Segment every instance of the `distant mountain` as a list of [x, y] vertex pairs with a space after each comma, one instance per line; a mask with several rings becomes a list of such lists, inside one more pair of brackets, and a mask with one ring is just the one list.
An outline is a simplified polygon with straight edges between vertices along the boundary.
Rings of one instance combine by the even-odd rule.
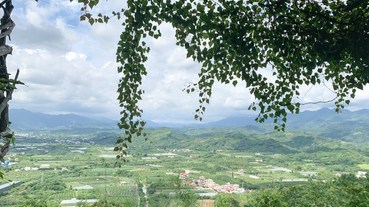
[[288, 116], [288, 122], [292, 124], [292, 126], [301, 126], [308, 125], [312, 123], [322, 123], [333, 124], [349, 122], [363, 123], [367, 123], [369, 120], [369, 110], [363, 109], [364, 110], [355, 111], [353, 112], [348, 110], [344, 110], [340, 113], [336, 113], [335, 110], [326, 108], [322, 108], [322, 109], [315, 111], [304, 111], [299, 114], [292, 114]]
[[[369, 133], [369, 110], [351, 111], [343, 110], [340, 114], [331, 109], [324, 108], [316, 111], [304, 111], [299, 114], [289, 114], [287, 118], [287, 125], [286, 129], [289, 131], [300, 131], [328, 138], [347, 141], [362, 142], [369, 142], [369, 137], [365, 136]], [[12, 109], [10, 112], [10, 119], [12, 123], [12, 129], [17, 130], [64, 130], [68, 129], [71, 133], [78, 132], [98, 132], [102, 128], [116, 128], [116, 122], [103, 119], [94, 119], [72, 114], [54, 115], [32, 112], [22, 109]], [[164, 127], [182, 129], [219, 128], [227, 128], [231, 130], [233, 128], [241, 128], [246, 132], [259, 134], [273, 131], [273, 127], [272, 120], [269, 120], [265, 123], [256, 123], [255, 117], [249, 116], [243, 117], [229, 117], [218, 121], [206, 123], [192, 124], [158, 123], [148, 120], [146, 128], [160, 128]]]
[[160, 128], [164, 127], [173, 128], [178, 128], [190, 126], [191, 125], [178, 123], [161, 122], [156, 122], [149, 120], [145, 120], [146, 122], [146, 127], [149, 128]]
[[[132, 148], [140, 148], [144, 150], [153, 149], [189, 149], [203, 151], [210, 153], [219, 150], [233, 150], [245, 152], [259, 153], [290, 154], [304, 152], [329, 151], [333, 148], [335, 148], [341, 144], [340, 140], [327, 139], [327, 138], [306, 134], [302, 132], [282, 133], [274, 131], [267, 133], [254, 134], [241, 128], [233, 127], [235, 128], [200, 128], [196, 129], [192, 128], [172, 129], [168, 128], [148, 129], [148, 141], [144, 143], [143, 139], [133, 139]], [[98, 135], [91, 141], [100, 144], [110, 143], [116, 140], [117, 134], [108, 134]], [[110, 142], [105, 141], [110, 139]]]
[[67, 114], [53, 115], [41, 113], [32, 112], [24, 109], [11, 109], [9, 113], [11, 124], [12, 129], [19, 130], [40, 130], [49, 129], [72, 128], [89, 128], [94, 127], [98, 128], [107, 127], [114, 127], [114, 121], [110, 121], [105, 119], [103, 120], [99, 120], [85, 117], [73, 114]]
[[[316, 111], [304, 111], [298, 114], [289, 114], [287, 117], [287, 127], [304, 127], [307, 125], [314, 125], [317, 123], [323, 123], [332, 124], [352, 122], [359, 123], [359, 124], [368, 123], [369, 119], [369, 110], [364, 109], [359, 111], [354, 111], [344, 110], [340, 113], [336, 113], [334, 109], [323, 108]], [[263, 126], [264, 124], [257, 123], [255, 120], [256, 116], [245, 116], [243, 117], [228, 117], [224, 119], [217, 121], [207, 123], [201, 126], [214, 127], [236, 127], [252, 125], [256, 125]], [[266, 121], [266, 125], [273, 123], [271, 119]]]
[[236, 127], [241, 126], [252, 125], [256, 124], [255, 119], [255, 117], [228, 117], [226, 118], [218, 121], [212, 122], [210, 122], [204, 125], [204, 126], [211, 127]]
[[[298, 114], [289, 114], [287, 117], [287, 125], [286, 129], [289, 131], [303, 131], [325, 137], [334, 139], [338, 139], [350, 141], [361, 142], [359, 141], [367, 142], [369, 141], [369, 137], [364, 136], [364, 134], [369, 134], [369, 110], [365, 109], [357, 111], [344, 110], [340, 113], [336, 113], [334, 109], [323, 108], [316, 111], [304, 111]], [[259, 132], [273, 131], [273, 126], [271, 120], [269, 120], [265, 123], [258, 123], [254, 121], [255, 117], [230, 117], [219, 121], [208, 123], [203, 126], [210, 127], [223, 127], [227, 128], [232, 127], [242, 127], [254, 133]]]
[[[287, 127], [292, 127], [292, 128], [299, 127], [303, 127], [307, 124], [310, 123], [325, 122], [337, 119], [342, 118], [341, 114], [345, 114], [343, 118], [349, 118], [356, 112], [352, 112], [347, 110], [340, 114], [338, 114], [333, 110], [327, 108], [323, 108], [316, 111], [304, 111], [298, 114], [289, 114], [287, 118]], [[259, 123], [255, 121], [256, 115], [255, 116], [229, 117], [223, 119], [218, 121], [210, 122], [204, 125], [208, 127], [236, 127], [257, 126], [263, 128], [271, 126], [274, 120], [270, 119], [266, 120], [265, 123]]]

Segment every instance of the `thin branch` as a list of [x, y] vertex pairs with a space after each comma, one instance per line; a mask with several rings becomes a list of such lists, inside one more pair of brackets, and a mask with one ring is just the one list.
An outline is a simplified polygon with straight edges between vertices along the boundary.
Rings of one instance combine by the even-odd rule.
[[311, 86], [306, 92], [304, 95], [304, 97], [307, 95], [314, 86], [315, 85], [311, 85]]
[[4, 1], [0, 3], [0, 7], [4, 7], [2, 6], [4, 5], [10, 0], [4, 0]]
[[326, 85], [324, 81], [323, 80], [323, 85], [329, 90], [333, 93], [337, 94], [336, 93], [335, 91], [334, 91]]
[[335, 101], [338, 97], [337, 95], [336, 97], [330, 100], [324, 101], [318, 101], [312, 102], [300, 103], [300, 105], [305, 105], [314, 104], [318, 104], [329, 103]]

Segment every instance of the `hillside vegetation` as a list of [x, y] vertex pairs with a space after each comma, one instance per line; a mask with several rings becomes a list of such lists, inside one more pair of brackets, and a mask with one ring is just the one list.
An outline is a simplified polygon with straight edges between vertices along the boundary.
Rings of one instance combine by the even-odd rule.
[[[365, 206], [369, 196], [366, 190], [369, 182], [365, 175], [369, 168], [369, 142], [367, 130], [362, 122], [341, 128], [348, 130], [344, 136], [334, 136], [335, 131], [331, 124], [310, 114], [318, 112], [307, 112], [302, 117], [305, 124], [283, 133], [270, 130], [268, 123], [254, 128], [249, 123], [224, 127], [207, 125], [170, 128], [155, 128], [147, 129], [147, 142], [142, 137], [134, 139], [123, 162], [115, 159], [114, 142], [120, 131], [107, 127], [87, 127], [83, 124], [76, 126], [61, 126], [39, 130], [18, 130], [16, 143], [6, 160], [9, 161], [7, 167], [3, 164], [0, 168], [5, 177], [0, 184], [4, 184], [10, 181], [21, 181], [21, 184], [1, 192], [1, 206], [60, 206], [64, 200], [98, 199], [94, 206], [147, 206], [191, 206], [201, 205], [220, 206], [333, 206]], [[350, 112], [350, 116], [331, 122], [335, 124], [346, 123], [362, 115]], [[224, 193], [225, 189], [233, 189], [228, 193]], [[324, 118], [330, 120], [330, 114]]]

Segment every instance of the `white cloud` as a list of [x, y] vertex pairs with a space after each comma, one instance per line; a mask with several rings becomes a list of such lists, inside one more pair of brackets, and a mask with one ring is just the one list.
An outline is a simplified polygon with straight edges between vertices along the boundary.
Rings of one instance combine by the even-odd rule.
[[[117, 83], [117, 78], [114, 73], [115, 69], [112, 64], [107, 64], [105, 68], [97, 68], [86, 60], [85, 55], [71, 51], [63, 55], [54, 55], [44, 50], [34, 50], [17, 48], [16, 52], [9, 60], [10, 66], [15, 67], [15, 65], [21, 68], [20, 78], [27, 85], [23, 86], [19, 86], [14, 95], [14, 99], [12, 102], [12, 107], [29, 108], [38, 111], [42, 111], [52, 113], [66, 113], [70, 112], [87, 115], [91, 115], [90, 111], [95, 111], [97, 116], [109, 116], [117, 118], [118, 107], [117, 106], [115, 90]], [[15, 59], [22, 56], [22, 64], [18, 64]]]
[[[115, 48], [111, 46], [116, 44], [119, 33], [112, 34], [108, 33], [113, 30], [114, 22], [106, 27], [108, 35], [102, 36], [101, 29], [79, 22], [79, 7], [73, 7], [60, 1], [53, 1], [42, 5], [26, 2], [17, 2], [13, 15], [17, 25], [12, 36], [13, 42], [10, 42], [14, 49], [13, 55], [8, 57], [9, 68], [21, 68], [20, 78], [26, 85], [16, 90], [11, 104], [11, 108], [23, 108], [48, 113], [76, 113], [84, 115], [92, 115], [119, 118], [119, 111], [116, 90], [118, 79], [114, 62]], [[77, 21], [71, 23], [71, 16], [75, 17]]]
[[[13, 55], [8, 57], [9, 69], [21, 68], [20, 79], [25, 82], [27, 86], [21, 86], [14, 94], [10, 107], [17, 108], [23, 108], [48, 113], [74, 113], [119, 118], [119, 112], [116, 89], [119, 76], [116, 71], [115, 55], [116, 47], [122, 28], [121, 22], [113, 19], [109, 24], [98, 24], [91, 27], [88, 23], [79, 21], [80, 10], [78, 4], [62, 0], [36, 2], [30, 1], [15, 1], [14, 19], [17, 25], [12, 36], [14, 50]], [[145, 79], [142, 86], [145, 90], [144, 99], [140, 104], [144, 110], [144, 117], [151, 120], [185, 122], [193, 121], [194, 111], [198, 105], [197, 94], [187, 94], [181, 90], [191, 82], [196, 82], [200, 66], [190, 59], [186, 59], [186, 51], [175, 44], [174, 31], [169, 24], [162, 24], [160, 28], [163, 36], [157, 40], [150, 39], [146, 40], [151, 49], [147, 63], [148, 75]], [[205, 116], [205, 121], [220, 119], [229, 116], [237, 116], [251, 113], [247, 109], [253, 98], [242, 84], [236, 87], [229, 85], [215, 84], [212, 99]], [[331, 99], [332, 95], [330, 91], [318, 86], [311, 89], [306, 88], [307, 93], [301, 97], [302, 102]], [[358, 93], [352, 105], [358, 108], [363, 107], [369, 108], [368, 86], [365, 91]], [[103, 1], [97, 10], [103, 12], [110, 11], [121, 7], [121, 1]], [[305, 107], [311, 109], [322, 105], [314, 105]], [[263, 74], [269, 75], [269, 70], [264, 70]]]
[[80, 53], [72, 52], [67, 52], [65, 55], [65, 57], [67, 61], [71, 61], [80, 59], [81, 60], [86, 61], [86, 55]]

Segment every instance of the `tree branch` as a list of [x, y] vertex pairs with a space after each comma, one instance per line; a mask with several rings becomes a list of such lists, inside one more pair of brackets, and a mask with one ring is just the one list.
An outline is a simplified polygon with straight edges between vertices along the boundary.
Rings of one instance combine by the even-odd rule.
[[[6, 96], [2, 102], [1, 104], [0, 102], [0, 114], [1, 114], [3, 110], [7, 107], [8, 101], [12, 99], [12, 94], [14, 89], [9, 90], [11, 91], [8, 91]], [[15, 79], [15, 82], [17, 81], [19, 74], [19, 69], [17, 69], [17, 71], [14, 81]], [[15, 83], [14, 83], [13, 84], [14, 87], [13, 88], [15, 87]]]
[[[7, 45], [3, 45], [1, 46], [0, 47], [0, 56], [2, 56], [7, 55], [12, 53], [12, 47], [11, 47]], [[1, 34], [0, 37], [1, 39]]]
[[332, 102], [338, 98], [338, 96], [336, 96], [336, 97], [330, 100], [324, 101], [309, 102], [304, 103], [300, 103], [300, 105], [303, 105], [316, 104], [328, 103]]
[[1, 161], [8, 152], [10, 147], [10, 143], [12, 142], [8, 141], [3, 144], [5, 145], [1, 145], [0, 143], [0, 159]]
[[0, 30], [2, 31], [0, 35], [0, 39], [1, 38], [8, 36], [12, 33], [14, 26], [15, 28], [15, 24], [10, 18], [8, 22], [8, 23], [5, 24], [0, 26]]

